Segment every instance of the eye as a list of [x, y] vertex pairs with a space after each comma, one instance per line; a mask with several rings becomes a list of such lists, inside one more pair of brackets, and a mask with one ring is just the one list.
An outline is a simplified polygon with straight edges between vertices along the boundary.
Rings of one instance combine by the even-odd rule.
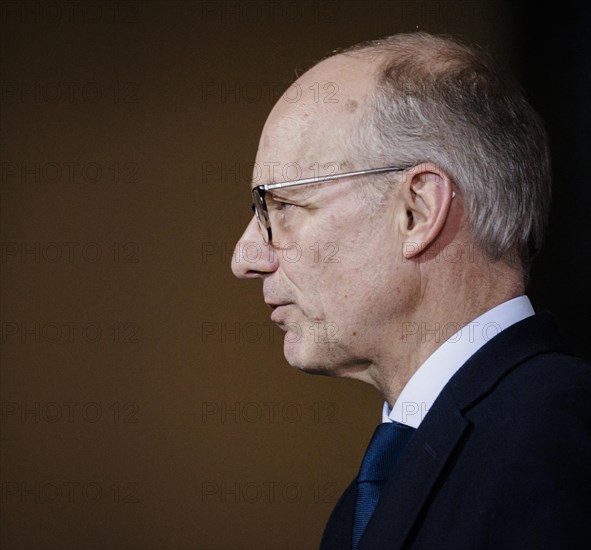
[[269, 208], [275, 211], [283, 211], [288, 210], [297, 205], [290, 202], [273, 197], [268, 203]]
[[297, 205], [288, 202], [280, 201], [274, 201], [275, 207], [278, 210], [284, 210]]

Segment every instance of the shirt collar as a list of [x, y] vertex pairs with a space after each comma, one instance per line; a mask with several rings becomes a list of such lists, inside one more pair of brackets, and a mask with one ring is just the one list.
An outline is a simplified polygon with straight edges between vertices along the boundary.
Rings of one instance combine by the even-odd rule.
[[[535, 313], [528, 296], [522, 295], [498, 305], [457, 330], [434, 351], [412, 376], [403, 389], [391, 410], [387, 402], [383, 403], [382, 422], [390, 422], [394, 421], [417, 428], [446, 384], [465, 362], [485, 344], [503, 330]], [[446, 335], [458, 327], [449, 322], [447, 327], [430, 326], [426, 328], [437, 330], [437, 334]]]

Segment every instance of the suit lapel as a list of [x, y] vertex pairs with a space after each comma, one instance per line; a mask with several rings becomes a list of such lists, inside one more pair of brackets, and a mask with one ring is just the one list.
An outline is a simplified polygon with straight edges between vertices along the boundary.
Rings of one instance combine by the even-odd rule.
[[451, 459], [463, 436], [469, 434], [470, 424], [463, 413], [494, 388], [500, 379], [524, 361], [537, 354], [563, 350], [562, 340], [558, 335], [553, 317], [548, 314], [539, 314], [513, 325], [491, 340], [467, 361], [452, 378], [438, 397], [405, 450], [391, 477], [385, 485], [378, 505], [361, 539], [358, 550], [372, 550], [383, 548], [399, 549], [403, 546], [447, 462]]

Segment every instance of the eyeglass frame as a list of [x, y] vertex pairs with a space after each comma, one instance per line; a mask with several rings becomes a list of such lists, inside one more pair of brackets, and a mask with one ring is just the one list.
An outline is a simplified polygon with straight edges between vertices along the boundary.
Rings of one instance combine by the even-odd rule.
[[[272, 234], [271, 223], [268, 209], [265, 198], [266, 192], [278, 189], [325, 182], [347, 177], [352, 177], [371, 174], [394, 172], [401, 172], [415, 166], [414, 164], [409, 166], [399, 167], [395, 167], [391, 166], [367, 169], [323, 176], [318, 176], [314, 177], [260, 185], [254, 187], [251, 192], [253, 200], [251, 207], [256, 218], [264, 240], [267, 244], [272, 242]], [[261, 218], [257, 204], [261, 204], [261, 209], [264, 219]], [[455, 192], [452, 192], [452, 199], [456, 196]]]

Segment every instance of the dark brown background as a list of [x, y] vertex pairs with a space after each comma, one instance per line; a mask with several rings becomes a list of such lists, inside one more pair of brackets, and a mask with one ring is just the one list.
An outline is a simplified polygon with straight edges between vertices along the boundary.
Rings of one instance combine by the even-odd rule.
[[308, 377], [288, 367], [283, 357], [281, 333], [270, 324], [258, 283], [234, 281], [229, 269], [231, 251], [250, 215], [247, 188], [261, 127], [275, 100], [296, 75], [332, 49], [399, 31], [424, 30], [458, 33], [487, 47], [518, 76], [551, 129], [556, 175], [556, 202], [548, 245], [535, 266], [530, 294], [537, 308], [554, 310], [577, 351], [588, 356], [589, 204], [589, 71], [586, 25], [579, 5], [548, 8], [535, 26], [527, 4], [519, 10], [495, 1], [169, 1], [3, 2], [1, 14], [2, 246], [2, 369], [1, 546], [7, 549], [304, 549], [317, 547], [325, 521], [338, 495], [354, 475], [381, 409], [381, 398], [373, 389], [353, 382]]

